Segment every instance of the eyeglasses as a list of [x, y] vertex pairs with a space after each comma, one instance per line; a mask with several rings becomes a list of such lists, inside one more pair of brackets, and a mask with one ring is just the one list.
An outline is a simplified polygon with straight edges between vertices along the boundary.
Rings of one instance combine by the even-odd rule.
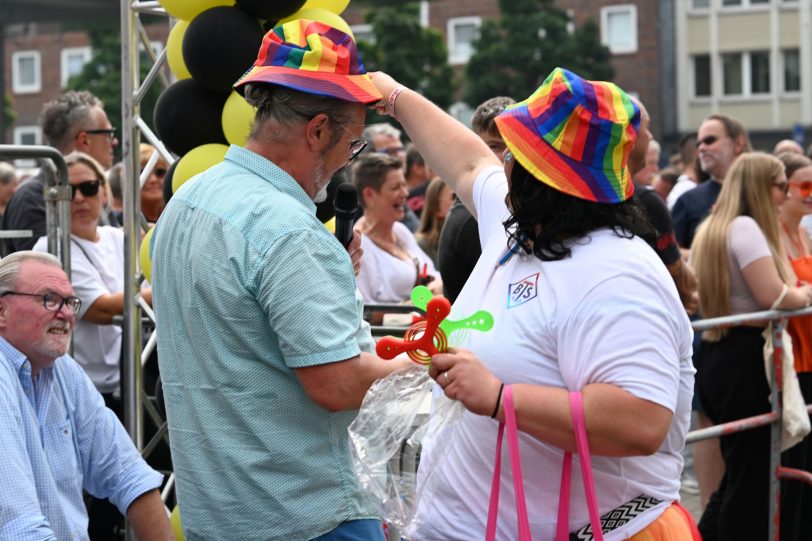
[[504, 165], [508, 165], [510, 163], [514, 160], [514, 156], [510, 150], [506, 149], [503, 154], [502, 156]]
[[376, 149], [376, 152], [383, 154], [387, 154], [387, 155], [395, 157], [401, 153], [405, 151], [403, 146], [395, 146], [386, 148]]
[[112, 141], [116, 136], [116, 128], [107, 128], [109, 129], [104, 129], [82, 130], [86, 133], [92, 135], [105, 135]]
[[794, 182], [790, 183], [790, 186], [797, 189], [800, 194], [804, 199], [812, 195], [812, 182], [808, 181], [803, 182]]
[[698, 148], [703, 144], [708, 146], [712, 145], [719, 139], [717, 136], [713, 135], [709, 135], [702, 139], [699, 139], [696, 144], [696, 148]]
[[153, 172], [157, 177], [162, 178], [166, 175], [168, 169], [164, 168], [160, 167], [161, 168], [157, 168], [153, 169]]
[[350, 155], [349, 162], [352, 162], [368, 145], [368, 141], [361, 139], [355, 139], [350, 142]]
[[785, 195], [788, 193], [789, 189], [789, 184], [786, 180], [781, 182], [775, 182], [773, 183], [773, 187], [777, 188], [782, 191]]
[[82, 303], [80, 299], [74, 296], [64, 297], [58, 294], [50, 292], [43, 294], [36, 294], [11, 291], [6, 291], [0, 296], [4, 297], [10, 295], [26, 296], [40, 298], [43, 300], [43, 304], [47, 311], [59, 312], [66, 304], [74, 315], [78, 312]]
[[97, 180], [87, 180], [75, 184], [71, 184], [71, 199], [72, 201], [75, 197], [78, 190], [85, 197], [91, 197], [98, 194], [100, 187], [100, 182]]

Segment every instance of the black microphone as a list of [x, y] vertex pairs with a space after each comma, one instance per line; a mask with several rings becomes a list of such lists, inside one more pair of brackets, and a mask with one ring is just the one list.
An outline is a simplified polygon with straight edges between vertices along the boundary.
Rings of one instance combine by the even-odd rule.
[[355, 216], [358, 210], [358, 194], [356, 189], [351, 183], [343, 183], [338, 186], [334, 200], [335, 222], [335, 235], [338, 241], [346, 248], [352, 239], [353, 233], [353, 227]]

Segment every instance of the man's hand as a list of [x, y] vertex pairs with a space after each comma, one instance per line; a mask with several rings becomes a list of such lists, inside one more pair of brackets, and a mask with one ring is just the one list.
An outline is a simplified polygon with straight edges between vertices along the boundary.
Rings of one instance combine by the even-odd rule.
[[369, 74], [373, 83], [381, 94], [383, 96], [381, 101], [374, 105], [374, 108], [381, 114], [389, 115], [388, 107], [388, 100], [392, 91], [399, 86], [399, 83], [386, 73], [382, 72], [370, 72]]
[[356, 277], [359, 275], [361, 267], [361, 263], [363, 256], [363, 250], [361, 247], [361, 235], [359, 231], [354, 229], [352, 238], [347, 248], [349, 254], [353, 265], [354, 272]]

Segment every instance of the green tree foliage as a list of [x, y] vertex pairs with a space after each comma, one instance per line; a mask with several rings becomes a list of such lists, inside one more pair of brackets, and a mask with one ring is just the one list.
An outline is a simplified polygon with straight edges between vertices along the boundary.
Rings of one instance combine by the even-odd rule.
[[[366, 21], [372, 25], [374, 43], [359, 41], [358, 45], [367, 71], [384, 71], [409, 88], [416, 90], [442, 108], [447, 108], [453, 101], [454, 89], [452, 68], [448, 63], [448, 54], [442, 34], [435, 29], [421, 27], [419, 19], [419, 5], [415, 3], [408, 3], [403, 5], [379, 7], [369, 10], [366, 14]], [[377, 121], [379, 118], [368, 118], [368, 122]]]
[[554, 6], [554, 0], [500, 0], [501, 18], [484, 22], [480, 29], [480, 35], [474, 44], [475, 52], [466, 67], [466, 82], [465, 101], [473, 107], [494, 96], [505, 95], [521, 100], [533, 93], [555, 67], [562, 67], [571, 70], [588, 79], [611, 80], [614, 74], [610, 61], [610, 51], [599, 42], [597, 25], [591, 20], [570, 32], [570, 18], [564, 11]]
[[[3, 125], [7, 127], [12, 125], [16, 119], [16, 114], [13, 108], [12, 102], [10, 94], [6, 94], [3, 96], [2, 111], [4, 121]], [[2, 134], [0, 134], [0, 139], [2, 139]]]
[[[88, 90], [103, 102], [105, 110], [111, 122], [118, 130], [118, 136], [121, 136], [122, 121], [121, 60], [121, 40], [117, 23], [112, 22], [98, 23], [84, 29], [89, 34], [92, 50], [92, 57], [80, 73], [70, 78], [67, 84], [67, 90]], [[154, 107], [162, 89], [160, 80], [155, 80], [141, 103], [140, 117], [152, 128]], [[141, 52], [140, 60], [141, 80], [145, 77], [151, 66], [151, 62], [145, 52]], [[119, 156], [118, 148], [116, 149], [116, 160]]]

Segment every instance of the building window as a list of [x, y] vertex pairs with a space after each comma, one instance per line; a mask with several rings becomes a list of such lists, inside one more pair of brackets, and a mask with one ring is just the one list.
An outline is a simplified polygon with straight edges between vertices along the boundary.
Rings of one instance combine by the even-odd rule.
[[19, 94], [26, 93], [38, 93], [41, 89], [41, 59], [39, 51], [22, 51], [11, 54], [12, 70], [12, 91]]
[[61, 50], [61, 74], [60, 78], [62, 87], [66, 87], [68, 82], [71, 77], [79, 74], [91, 58], [91, 47], [81, 47], [79, 48], [70, 48]]
[[479, 28], [481, 24], [481, 17], [459, 17], [449, 19], [447, 25], [447, 42], [449, 53], [449, 62], [452, 64], [466, 64], [474, 52], [474, 42], [478, 36]]
[[[16, 145], [38, 145], [42, 144], [42, 135], [41, 128], [36, 125], [31, 125], [27, 126], [18, 126], [13, 129], [13, 143]], [[36, 167], [37, 163], [35, 160], [25, 159], [14, 160], [14, 166], [21, 168], [29, 168]]]
[[449, 114], [457, 120], [469, 127], [471, 126], [471, 122], [474, 110], [464, 102], [456, 102], [449, 107]]
[[790, 93], [793, 92], [798, 92], [801, 90], [800, 77], [800, 57], [798, 49], [787, 49], [782, 51], [783, 61], [783, 70], [784, 92]]
[[770, 72], [769, 51], [750, 52], [750, 76], [751, 84], [750, 89], [752, 94], [770, 94]]
[[722, 7], [744, 7], [751, 6], [764, 5], [769, 4], [770, 0], [722, 0]]
[[363, 41], [371, 44], [375, 44], [373, 29], [371, 24], [360, 24], [358, 25], [353, 25], [350, 27], [353, 34], [355, 38], [356, 43]]
[[693, 57], [694, 89], [694, 97], [711, 97], [711, 74], [710, 55], [704, 54], [706, 55], [696, 55]]
[[692, 0], [692, 7], [695, 9], [708, 9], [710, 6], [710, 0]]
[[631, 4], [608, 6], [601, 8], [601, 42], [608, 47], [613, 54], [632, 53], [638, 50], [637, 38], [637, 10], [635, 5]]
[[770, 51], [754, 51], [739, 53], [726, 53], [721, 55], [723, 83], [723, 94], [727, 96], [745, 96], [769, 94], [771, 90], [770, 69]]

